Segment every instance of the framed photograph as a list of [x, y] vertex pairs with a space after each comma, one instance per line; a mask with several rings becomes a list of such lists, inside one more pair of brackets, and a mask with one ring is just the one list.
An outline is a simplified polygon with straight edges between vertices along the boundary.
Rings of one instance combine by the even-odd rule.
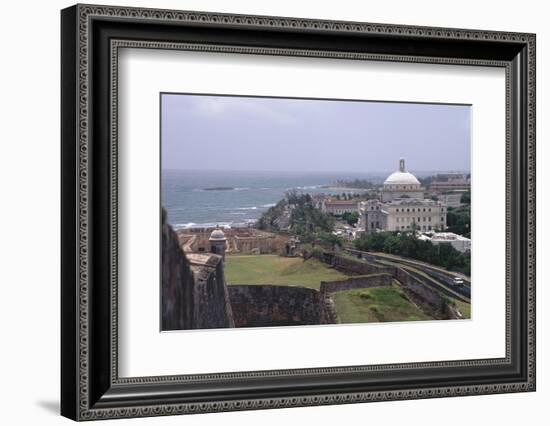
[[61, 413], [74, 420], [86, 420], [529, 391], [535, 391], [535, 35], [518, 33], [85, 5], [77, 5], [61, 11], [62, 85], [62, 342]]

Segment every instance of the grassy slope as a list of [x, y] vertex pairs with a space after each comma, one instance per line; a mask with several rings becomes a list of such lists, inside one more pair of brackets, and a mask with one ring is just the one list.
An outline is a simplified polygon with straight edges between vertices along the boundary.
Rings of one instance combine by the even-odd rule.
[[391, 287], [378, 287], [367, 289], [356, 289], [334, 293], [333, 297], [340, 322], [346, 323], [385, 322], [427, 320], [432, 319], [425, 314], [416, 306], [406, 299], [403, 293], [397, 288], [393, 286]]
[[471, 317], [471, 305], [468, 303], [466, 303], [455, 299], [453, 300], [456, 305], [458, 309], [462, 314], [464, 319], [470, 319]]
[[[401, 266], [403, 269], [415, 272], [421, 275], [425, 278], [436, 284], [438, 286], [442, 286], [438, 282], [428, 275], [422, 271], [411, 266], [397, 263], [385, 260], [381, 260], [380, 263], [395, 266]], [[455, 298], [450, 299], [455, 303], [459, 310], [462, 314], [464, 319], [471, 319], [471, 309], [470, 304], [463, 301]], [[457, 294], [448, 288], [446, 289], [456, 294]]]
[[225, 276], [228, 284], [260, 284], [293, 285], [301, 286], [318, 289], [320, 285], [320, 281], [328, 281], [348, 278], [346, 275], [334, 269], [328, 268], [316, 259], [310, 259], [305, 261], [301, 258], [288, 258], [275, 255], [253, 255], [249, 256], [226, 256], [225, 265]]

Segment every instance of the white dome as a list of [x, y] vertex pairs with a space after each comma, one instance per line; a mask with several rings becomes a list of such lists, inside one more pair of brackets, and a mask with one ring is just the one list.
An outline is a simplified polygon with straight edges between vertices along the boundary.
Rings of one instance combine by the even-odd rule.
[[211, 234], [209, 240], [226, 240], [224, 232], [220, 229], [215, 229]]
[[412, 173], [406, 172], [396, 171], [389, 176], [385, 181], [384, 184], [411, 185], [420, 185], [420, 183], [416, 177]]

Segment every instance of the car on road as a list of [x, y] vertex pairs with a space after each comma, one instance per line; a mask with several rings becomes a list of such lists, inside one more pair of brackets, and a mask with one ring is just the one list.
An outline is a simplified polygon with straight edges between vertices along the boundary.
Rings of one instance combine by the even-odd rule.
[[458, 277], [454, 277], [453, 280], [453, 286], [460, 287], [462, 287], [464, 284], [464, 280], [462, 278]]

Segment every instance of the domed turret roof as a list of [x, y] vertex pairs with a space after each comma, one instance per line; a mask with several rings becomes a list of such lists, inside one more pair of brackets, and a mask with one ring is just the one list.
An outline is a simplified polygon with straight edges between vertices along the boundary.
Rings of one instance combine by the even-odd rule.
[[420, 183], [416, 177], [412, 174], [408, 172], [400, 172], [398, 171], [393, 173], [385, 180], [384, 184], [412, 184], [419, 185]]
[[211, 234], [209, 238], [210, 241], [215, 240], [225, 240], [226, 238], [224, 232], [220, 229], [215, 229]]
[[420, 185], [420, 183], [414, 175], [410, 173], [405, 170], [405, 159], [400, 157], [399, 166], [399, 170], [393, 173], [385, 180], [384, 184], [411, 185]]

